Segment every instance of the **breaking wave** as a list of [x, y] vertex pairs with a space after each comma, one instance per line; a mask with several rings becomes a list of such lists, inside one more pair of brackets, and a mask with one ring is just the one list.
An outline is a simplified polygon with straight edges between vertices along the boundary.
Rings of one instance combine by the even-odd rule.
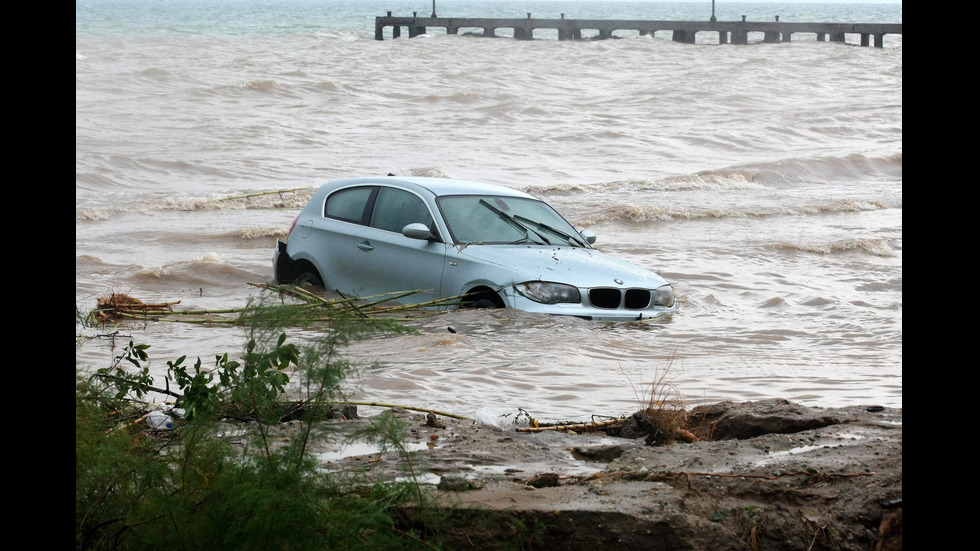
[[194, 211], [294, 209], [299, 210], [305, 207], [316, 190], [315, 188], [298, 188], [237, 196], [219, 197], [193, 197], [181, 199], [165, 198], [154, 200], [150, 199], [124, 206], [105, 209], [80, 209], [76, 211], [76, 221], [92, 220], [99, 221], [108, 220], [118, 215], [148, 212], [158, 210]]
[[895, 251], [886, 239], [866, 238], [864, 239], [845, 239], [823, 244], [780, 243], [772, 247], [785, 250], [794, 250], [811, 253], [824, 254], [830, 254], [854, 251], [880, 257], [895, 257]]
[[209, 284], [215, 281], [240, 280], [247, 279], [251, 274], [246, 271], [238, 269], [233, 266], [214, 253], [208, 253], [189, 261], [180, 261], [162, 266], [145, 268], [136, 272], [135, 278], [141, 280], [164, 280], [171, 283], [194, 284]]
[[854, 154], [843, 157], [794, 158], [765, 163], [761, 163], [702, 171], [692, 174], [668, 176], [651, 180], [637, 179], [590, 184], [551, 184], [526, 187], [522, 190], [530, 193], [556, 195], [572, 195], [578, 193], [629, 191], [645, 191], [750, 190], [803, 182], [821, 182], [854, 179], [902, 179], [902, 153], [889, 156], [875, 158]]
[[277, 237], [285, 238], [287, 234], [287, 229], [282, 227], [249, 227], [233, 232], [232, 236], [242, 239], [261, 239], [269, 237]]
[[780, 207], [713, 209], [678, 208], [650, 205], [620, 205], [609, 208], [593, 216], [577, 220], [584, 225], [593, 225], [601, 222], [616, 221], [624, 221], [634, 223], [656, 222], [680, 219], [692, 219], [731, 218], [785, 216], [816, 215], [830, 213], [871, 211], [889, 208], [879, 202], [847, 200], [821, 205], [802, 206], [789, 208]]

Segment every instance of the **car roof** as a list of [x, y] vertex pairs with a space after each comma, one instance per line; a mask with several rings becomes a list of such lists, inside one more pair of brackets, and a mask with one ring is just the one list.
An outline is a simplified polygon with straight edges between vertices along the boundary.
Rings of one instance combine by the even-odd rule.
[[527, 193], [500, 185], [474, 181], [432, 177], [413, 177], [379, 176], [377, 177], [363, 177], [351, 178], [329, 182], [334, 187], [343, 187], [349, 185], [387, 184], [400, 185], [409, 189], [415, 186], [426, 190], [435, 196], [483, 194], [531, 198], [537, 198]]

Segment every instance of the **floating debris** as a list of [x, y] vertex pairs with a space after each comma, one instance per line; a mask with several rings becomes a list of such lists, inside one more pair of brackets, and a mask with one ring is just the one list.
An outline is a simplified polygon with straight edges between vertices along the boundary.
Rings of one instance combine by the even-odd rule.
[[[458, 306], [463, 295], [414, 304], [399, 304], [399, 300], [424, 291], [417, 290], [362, 297], [330, 299], [323, 297], [304, 287], [293, 285], [250, 284], [278, 294], [282, 303], [291, 298], [297, 302], [297, 315], [304, 321], [329, 321], [337, 318], [354, 316], [362, 318], [379, 317], [393, 321], [409, 321], [443, 313], [447, 307]], [[91, 322], [99, 324], [128, 319], [147, 321], [193, 323], [207, 325], [240, 325], [276, 306], [247, 306], [243, 308], [212, 310], [174, 310], [180, 301], [150, 304], [125, 294], [112, 293], [97, 299], [97, 307], [88, 315]]]

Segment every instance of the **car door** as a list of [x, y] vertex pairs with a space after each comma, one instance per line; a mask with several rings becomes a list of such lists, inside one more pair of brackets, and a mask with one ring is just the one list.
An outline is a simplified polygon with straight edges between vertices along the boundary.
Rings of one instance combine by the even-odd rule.
[[324, 205], [322, 218], [316, 221], [313, 233], [315, 237], [315, 250], [311, 253], [315, 258], [326, 288], [334, 290], [350, 291], [357, 276], [353, 262], [354, 241], [356, 233], [369, 220], [370, 206], [374, 199], [377, 189], [373, 186], [358, 186], [335, 191], [328, 196]]
[[424, 201], [418, 196], [406, 190], [384, 186], [379, 189], [374, 203], [369, 225], [359, 227], [355, 236], [352, 262], [355, 276], [352, 291], [355, 296], [364, 297], [386, 293], [417, 290], [422, 292], [404, 298], [401, 302], [416, 303], [426, 302], [442, 296], [441, 286], [447, 245], [435, 240], [412, 239], [400, 233], [407, 224], [420, 223], [430, 228], [434, 228], [432, 216]]

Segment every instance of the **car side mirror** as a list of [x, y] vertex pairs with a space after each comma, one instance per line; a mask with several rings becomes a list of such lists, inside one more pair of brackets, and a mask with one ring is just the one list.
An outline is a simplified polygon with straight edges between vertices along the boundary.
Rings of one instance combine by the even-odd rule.
[[423, 223], [412, 223], [407, 225], [403, 228], [402, 233], [406, 237], [414, 239], [427, 240], [433, 237], [433, 235], [429, 229]]
[[589, 230], [581, 230], [580, 235], [590, 244], [594, 244], [597, 238], [596, 234]]

